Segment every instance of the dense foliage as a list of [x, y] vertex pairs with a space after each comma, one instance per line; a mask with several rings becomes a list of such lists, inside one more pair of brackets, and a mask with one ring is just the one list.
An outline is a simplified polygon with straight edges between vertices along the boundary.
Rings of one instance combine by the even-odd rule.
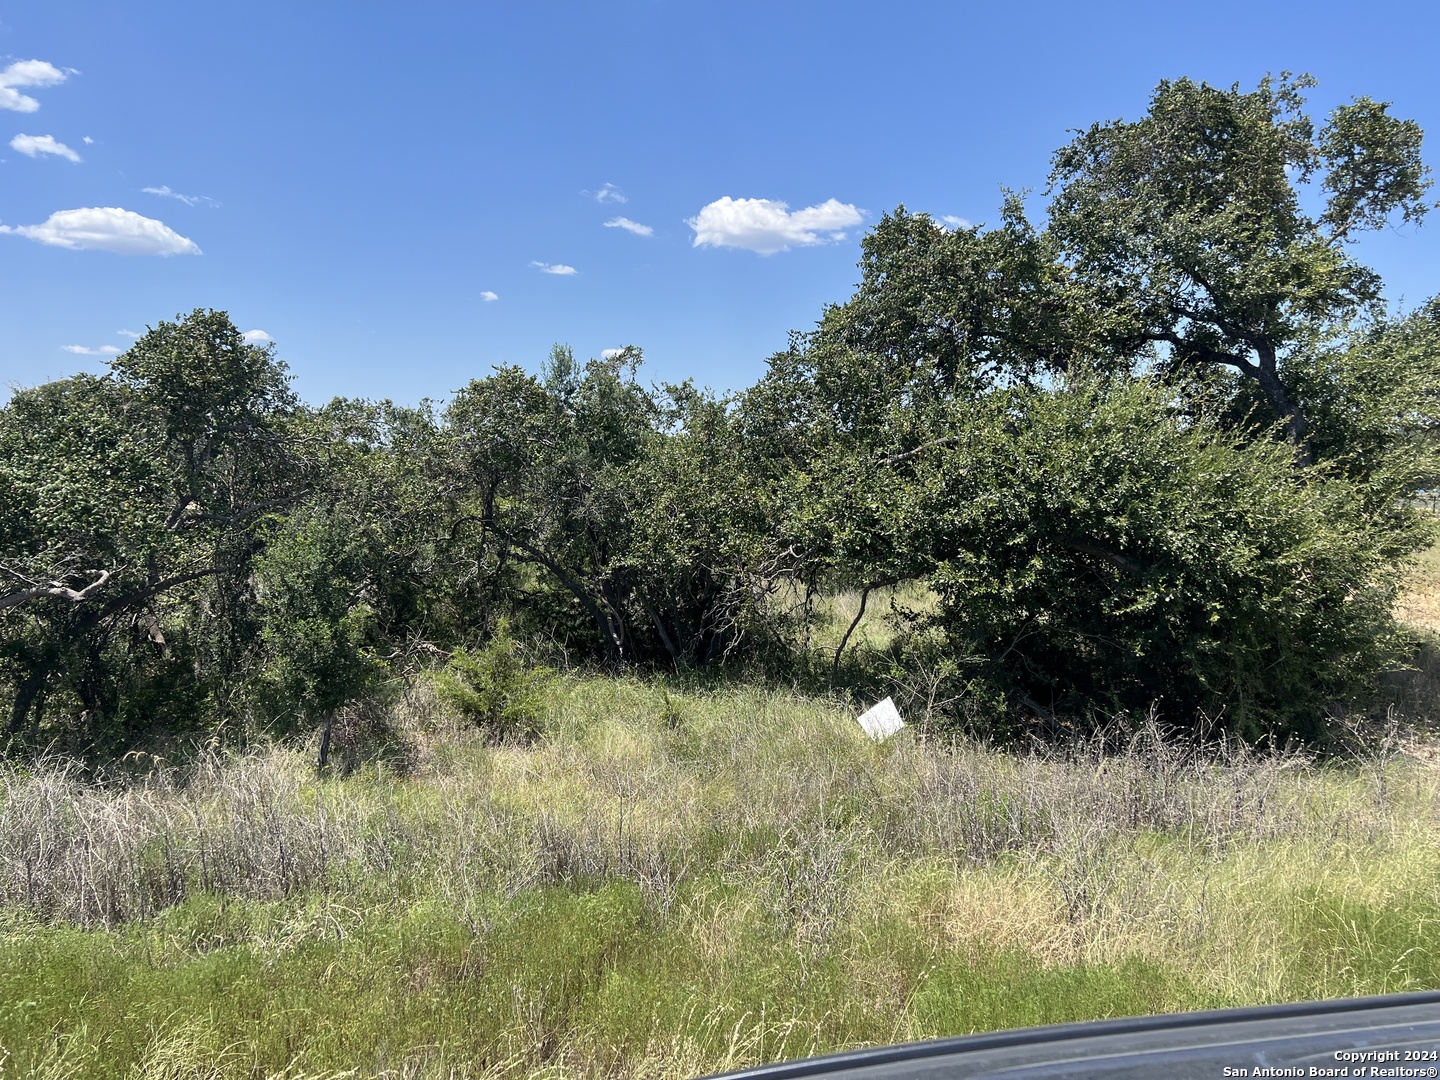
[[759, 384], [733, 398], [641, 381], [638, 349], [583, 364], [559, 346], [536, 374], [511, 366], [470, 382], [442, 406], [342, 400], [314, 408], [295, 399], [273, 347], [247, 344], [223, 312], [199, 311], [153, 327], [99, 377], [83, 375], [18, 392], [0, 412], [0, 684], [8, 703], [4, 736], [12, 753], [56, 744], [100, 759], [166, 740], [310, 731], [353, 702], [448, 662], [441, 685], [482, 723], [520, 731], [535, 719], [495, 688], [515, 682], [515, 640], [571, 661], [685, 668], [748, 664], [793, 678], [837, 678], [845, 642], [822, 658], [811, 646], [817, 597], [906, 585], [932, 600], [902, 619], [888, 654], [861, 663], [866, 681], [925, 667], [952, 683], [949, 717], [1001, 733], [1033, 728], [1050, 734], [1152, 710], [1175, 725], [1324, 739], [1327, 721], [1364, 702], [1395, 653], [1392, 607], [1398, 567], [1429, 535], [1407, 500], [1437, 477], [1440, 300], [1397, 318], [1380, 307], [1381, 281], [1348, 248], [1358, 231], [1427, 212], [1419, 128], [1366, 98], [1336, 110], [1318, 131], [1302, 110], [1307, 80], [1284, 77], [1248, 91], [1164, 82], [1143, 119], [1093, 126], [1056, 154], [1046, 223], [1032, 224], [1018, 195], [1006, 197], [998, 226], [950, 230], [899, 207], [865, 237], [859, 287], [777, 357]]

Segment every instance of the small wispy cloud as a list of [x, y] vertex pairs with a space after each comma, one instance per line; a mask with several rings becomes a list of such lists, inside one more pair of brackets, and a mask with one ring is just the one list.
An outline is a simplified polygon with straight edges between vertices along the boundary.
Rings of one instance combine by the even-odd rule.
[[551, 264], [538, 261], [531, 261], [530, 266], [538, 269], [545, 273], [560, 276], [570, 276], [578, 273], [575, 267], [564, 264]]
[[623, 348], [606, 348], [601, 351], [601, 358], [608, 360], [620, 355], [625, 351]]
[[116, 330], [117, 335], [133, 339], [137, 339], [141, 336], [140, 332], [137, 332], [127, 329]]
[[141, 189], [142, 192], [159, 196], [176, 199], [188, 206], [206, 205], [217, 209], [221, 204], [212, 198], [202, 195], [186, 195], [173, 190], [167, 185], [157, 187], [146, 187]]
[[115, 355], [122, 351], [118, 347], [106, 345], [97, 347], [91, 347], [79, 345], [67, 345], [60, 347], [65, 351], [73, 354], [95, 356], [104, 356]]
[[50, 135], [39, 136], [18, 134], [10, 140], [10, 146], [17, 151], [32, 158], [42, 155], [58, 156], [75, 163], [81, 162], [82, 158], [75, 150], [60, 142]]
[[480, 293], [480, 297], [483, 302], [490, 303], [495, 302], [499, 300], [498, 294], [490, 290], [485, 290]]
[[786, 202], [763, 199], [733, 199], [726, 196], [703, 207], [697, 215], [686, 222], [695, 232], [693, 246], [733, 247], [768, 255], [787, 250], [792, 246], [810, 246], [843, 240], [846, 236], [845, 230], [861, 223], [865, 213], [852, 204], [844, 204], [833, 198], [821, 204], [790, 212]]
[[54, 212], [44, 223], [22, 226], [0, 225], [0, 233], [21, 236], [46, 245], [75, 250], [103, 250], [119, 254], [152, 255], [201, 254], [200, 248], [191, 240], [173, 231], [161, 222], [119, 207], [88, 207]]
[[266, 331], [259, 329], [253, 329], [248, 331], [243, 332], [242, 337], [244, 341], [250, 344], [265, 344], [274, 340]]
[[580, 194], [592, 197], [596, 202], [605, 203], [625, 204], [628, 200], [621, 190], [607, 181], [600, 189], [594, 191], [582, 190]]
[[93, 145], [94, 141], [95, 140], [91, 137], [87, 135], [82, 137], [83, 143], [87, 145]]
[[36, 112], [40, 103], [34, 98], [19, 92], [16, 87], [35, 88], [52, 86], [65, 81], [70, 74], [78, 74], [72, 69], [62, 70], [47, 62], [38, 60], [15, 61], [0, 71], [0, 109], [26, 113]]
[[650, 237], [653, 233], [653, 228], [622, 216], [618, 216], [603, 223], [606, 228], [619, 228], [640, 236]]
[[939, 219], [953, 230], [969, 229], [972, 228], [972, 222], [965, 218], [953, 215], [944, 215]]

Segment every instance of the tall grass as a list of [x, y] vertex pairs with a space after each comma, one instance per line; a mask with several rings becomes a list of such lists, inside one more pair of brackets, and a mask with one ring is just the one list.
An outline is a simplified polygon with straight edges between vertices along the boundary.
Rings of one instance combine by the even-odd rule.
[[351, 775], [316, 779], [308, 750], [271, 747], [96, 784], [60, 762], [0, 766], [0, 1053], [11, 1076], [683, 1076], [852, 1045], [1093, 1016], [1440, 986], [1440, 773], [1412, 757], [1391, 753], [1342, 764], [1241, 749], [1203, 755], [1142, 730], [1124, 753], [1017, 754], [901, 736], [870, 744], [843, 704], [751, 687], [567, 675], [548, 688], [543, 741], [494, 745], [455, 723], [420, 690], [399, 705], [379, 759], [365, 763], [363, 723], [350, 735]]
[[1404, 590], [1397, 606], [1397, 617], [1411, 626], [1427, 629], [1433, 633], [1440, 633], [1440, 546], [1436, 546], [1418, 554], [1411, 565]]

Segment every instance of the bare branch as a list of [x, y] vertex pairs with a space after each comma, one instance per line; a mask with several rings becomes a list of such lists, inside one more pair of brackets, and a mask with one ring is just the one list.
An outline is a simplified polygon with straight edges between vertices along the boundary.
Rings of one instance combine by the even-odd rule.
[[1186, 354], [1191, 359], [1233, 367], [1255, 378], [1259, 367], [1234, 354], [1211, 349], [1198, 347], [1174, 332], [1165, 331], [1148, 333], [1143, 336], [1144, 340], [1167, 343]]
[[889, 455], [880, 459], [880, 464], [888, 466], [900, 464], [933, 449], [945, 446], [951, 446], [961, 442], [962, 436], [952, 435], [933, 439], [910, 450]]
[[80, 589], [73, 589], [65, 585], [63, 580], [56, 580], [27, 589], [0, 596], [0, 610], [8, 609], [38, 598], [48, 597], [68, 600], [73, 603], [80, 603], [89, 599], [106, 584], [112, 575], [110, 570], [86, 571], [97, 576], [92, 582]]
[[220, 572], [218, 568], [212, 566], [197, 570], [183, 571], [164, 579], [152, 582], [140, 588], [112, 600], [102, 607], [92, 610], [83, 621], [85, 626], [92, 626], [113, 614], [127, 607], [144, 602], [172, 587], [214, 575]]

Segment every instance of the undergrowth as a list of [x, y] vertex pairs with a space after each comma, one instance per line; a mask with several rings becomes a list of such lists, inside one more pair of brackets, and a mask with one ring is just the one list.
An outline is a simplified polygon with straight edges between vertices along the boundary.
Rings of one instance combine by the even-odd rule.
[[208, 756], [99, 784], [61, 762], [0, 766], [0, 1053], [14, 1076], [680, 1077], [851, 1046], [1101, 1016], [1440, 987], [1440, 773], [1396, 748], [1345, 762], [1235, 748], [1201, 753], [1142, 729], [1122, 752], [1004, 753], [973, 743], [917, 739], [910, 731], [878, 746], [863, 738], [846, 704], [745, 686], [565, 674], [550, 680], [537, 702], [541, 741], [506, 741], [450, 714], [421, 686], [391, 708], [382, 738], [375, 720], [337, 726], [339, 771], [318, 779], [305, 747]]

